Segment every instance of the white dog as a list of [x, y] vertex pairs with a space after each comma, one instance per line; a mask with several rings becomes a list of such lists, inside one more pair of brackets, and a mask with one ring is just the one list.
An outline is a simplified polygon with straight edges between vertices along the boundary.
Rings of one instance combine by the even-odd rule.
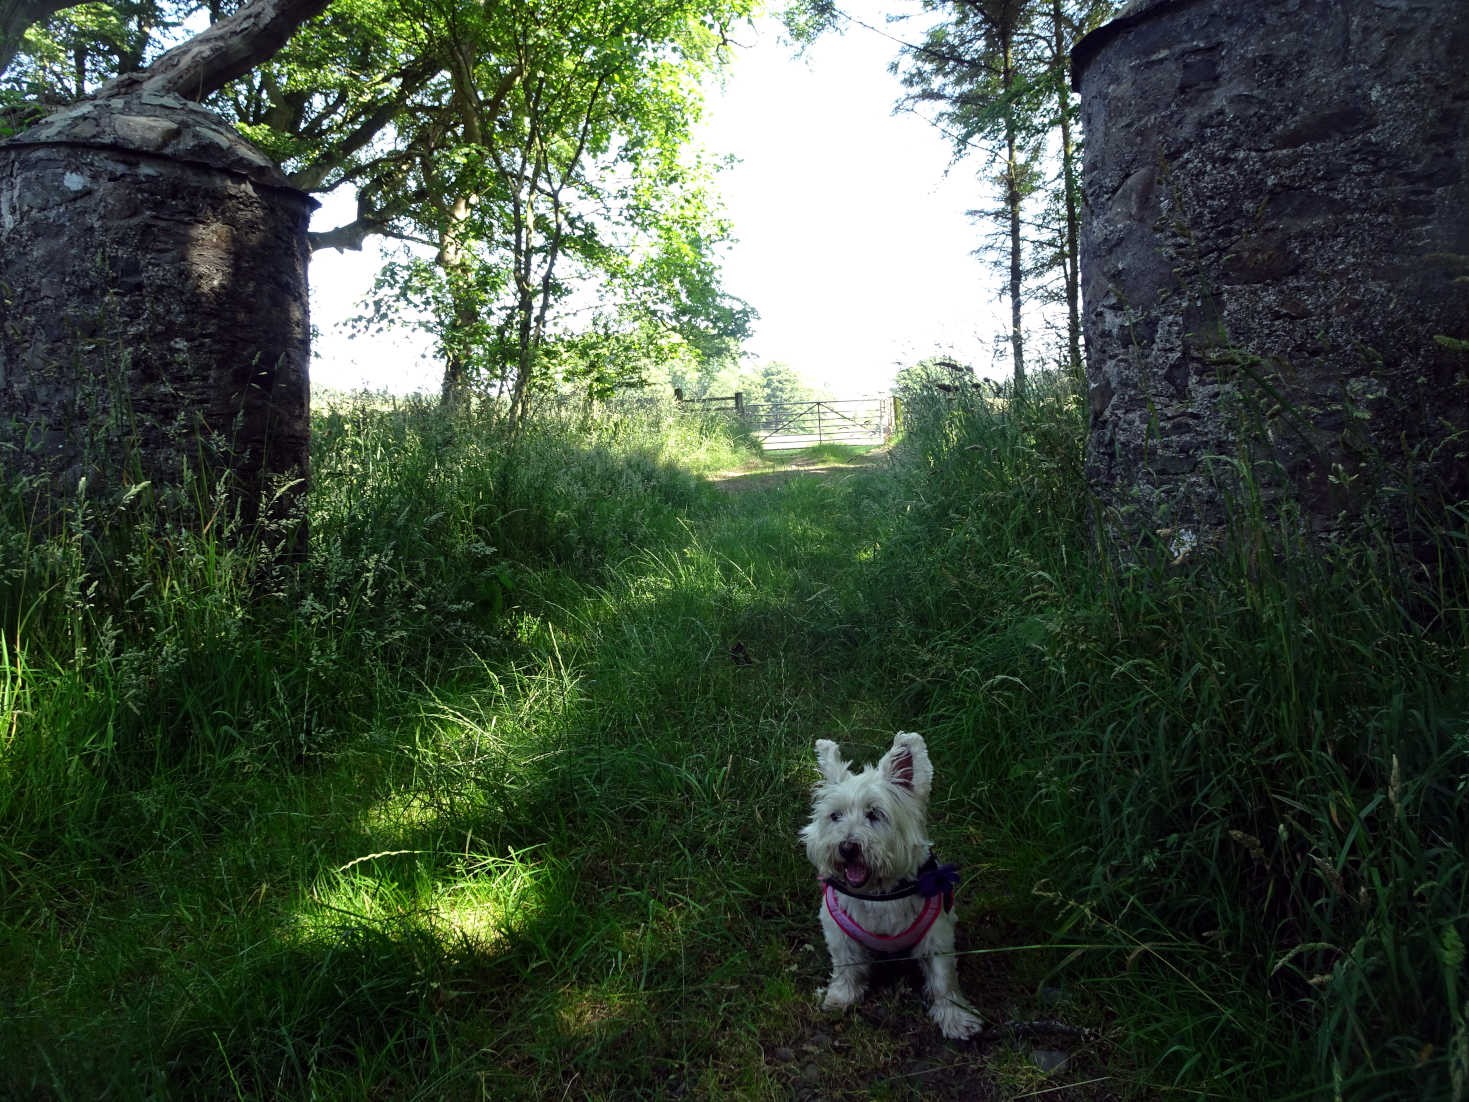
[[905, 955], [919, 961], [931, 1002], [930, 1015], [947, 1038], [965, 1039], [982, 1029], [982, 1022], [964, 1006], [958, 985], [954, 951], [953, 885], [958, 881], [953, 865], [939, 866], [926, 835], [926, 809], [934, 775], [923, 738], [916, 733], [900, 732], [880, 762], [854, 775], [833, 741], [819, 740], [814, 744], [822, 780], [814, 789], [812, 818], [800, 836], [823, 884], [821, 920], [833, 967], [823, 1007], [843, 1010], [863, 996], [872, 961]]

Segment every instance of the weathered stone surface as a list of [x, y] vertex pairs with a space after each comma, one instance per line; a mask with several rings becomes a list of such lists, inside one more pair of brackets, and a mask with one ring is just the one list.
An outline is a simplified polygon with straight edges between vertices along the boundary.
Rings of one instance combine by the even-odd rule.
[[187, 470], [230, 471], [242, 516], [251, 524], [278, 479], [304, 479], [308, 468], [309, 414], [306, 226], [314, 201], [290, 188], [275, 167], [216, 117], [177, 97], [152, 94], [96, 101], [62, 112], [0, 147], [0, 470], [44, 474], [60, 493], [70, 493], [84, 475], [94, 484], [141, 478], [176, 484]]
[[1435, 335], [1469, 341], [1469, 6], [1457, 0], [1143, 0], [1078, 44], [1072, 56], [1086, 136], [1084, 183], [1089, 210], [1081, 255], [1091, 414], [1087, 473], [1126, 529], [1184, 526], [1206, 533], [1225, 524], [1224, 494], [1247, 469], [1271, 506], [1292, 498], [1315, 533], [1332, 534], [1373, 509], [1403, 528], [1415, 506], [1469, 497], [1469, 357]]
[[170, 94], [147, 92], [85, 101], [52, 114], [3, 145], [7, 146], [77, 144], [155, 154], [175, 163], [189, 163], [226, 170], [271, 188], [289, 189], [288, 181], [273, 163], [238, 134], [229, 124], [199, 105]]

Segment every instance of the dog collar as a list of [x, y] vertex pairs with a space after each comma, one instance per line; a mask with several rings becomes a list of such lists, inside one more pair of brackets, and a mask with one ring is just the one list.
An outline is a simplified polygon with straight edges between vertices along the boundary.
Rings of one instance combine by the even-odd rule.
[[[939, 865], [935, 856], [930, 854], [929, 859], [920, 867], [916, 881], [886, 893], [865, 894], [853, 891], [841, 885], [834, 876], [823, 881], [825, 905], [832, 918], [847, 935], [871, 951], [888, 954], [902, 953], [912, 948], [922, 940], [942, 912], [952, 909], [954, 892], [958, 880], [957, 867], [952, 864]], [[887, 902], [919, 894], [925, 898], [924, 906], [913, 923], [903, 931], [893, 935], [876, 934], [865, 929], [841, 907], [838, 893], [869, 902]]]
[[936, 857], [931, 851], [927, 860], [919, 869], [914, 881], [901, 881], [898, 888], [886, 893], [864, 893], [852, 890], [836, 877], [829, 877], [819, 882], [842, 894], [868, 902], [887, 902], [919, 894], [926, 899], [942, 895], [945, 911], [952, 909], [954, 893], [959, 880], [957, 865], [950, 863], [939, 865]]

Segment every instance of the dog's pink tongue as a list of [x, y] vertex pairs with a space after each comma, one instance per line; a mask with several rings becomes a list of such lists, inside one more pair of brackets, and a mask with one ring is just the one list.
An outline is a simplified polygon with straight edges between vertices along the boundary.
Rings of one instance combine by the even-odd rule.
[[863, 862], [851, 862], [844, 868], [844, 875], [849, 884], [855, 887], [861, 886], [868, 879], [869, 871]]

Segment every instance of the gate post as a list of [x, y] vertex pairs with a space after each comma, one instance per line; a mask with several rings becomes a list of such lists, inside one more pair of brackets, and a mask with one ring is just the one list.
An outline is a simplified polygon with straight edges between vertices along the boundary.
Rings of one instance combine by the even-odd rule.
[[224, 476], [245, 535], [271, 521], [291, 552], [305, 554], [307, 534], [304, 510], [309, 461], [308, 219], [317, 202], [289, 185], [279, 169], [219, 117], [177, 95], [145, 92], [89, 100], [59, 112], [0, 146], [0, 452], [7, 470], [38, 475], [50, 501], [71, 496], [84, 479], [93, 491], [145, 482], [188, 488], [193, 477]]
[[1086, 137], [1083, 177], [1088, 209], [1080, 246], [1090, 405], [1086, 473], [1127, 534], [1164, 525], [1220, 533], [1227, 527], [1231, 497], [1252, 481], [1268, 514], [1298, 505], [1305, 530], [1329, 540], [1379, 515], [1399, 539], [1413, 539], [1419, 520], [1469, 496], [1469, 469], [1461, 443], [1469, 429], [1464, 343], [1469, 336], [1469, 88], [1463, 79], [1469, 15], [1465, 0], [1344, 0], [1259, 4], [1246, 0], [1138, 0], [1120, 17], [1083, 38], [1071, 53]]

